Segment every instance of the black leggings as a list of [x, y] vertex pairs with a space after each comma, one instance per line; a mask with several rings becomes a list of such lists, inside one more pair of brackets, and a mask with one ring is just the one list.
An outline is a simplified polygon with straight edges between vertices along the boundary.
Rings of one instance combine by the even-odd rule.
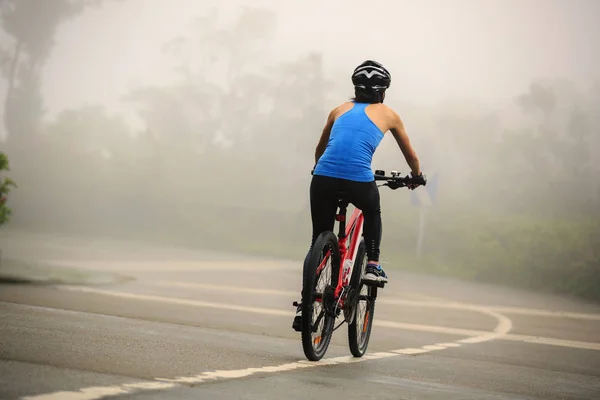
[[337, 192], [342, 191], [346, 192], [348, 201], [363, 212], [364, 218], [363, 232], [367, 251], [368, 260], [379, 261], [380, 245], [382, 230], [380, 199], [378, 188], [375, 181], [367, 182], [359, 182], [323, 176], [313, 175], [310, 187], [310, 200], [312, 223], [312, 234], [311, 249], [320, 233], [334, 230], [335, 218], [338, 202]]

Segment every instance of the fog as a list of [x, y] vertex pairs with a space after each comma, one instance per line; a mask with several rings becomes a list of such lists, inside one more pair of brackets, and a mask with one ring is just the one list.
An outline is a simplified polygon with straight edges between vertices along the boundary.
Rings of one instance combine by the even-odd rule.
[[233, 22], [243, 6], [263, 7], [273, 11], [273, 31], [261, 55], [263, 61], [293, 60], [300, 54], [316, 51], [323, 53], [324, 74], [342, 85], [348, 85], [348, 70], [366, 57], [381, 60], [394, 74], [394, 89], [388, 93], [390, 102], [434, 103], [442, 99], [468, 98], [489, 103], [505, 102], [528, 86], [534, 79], [565, 78], [585, 87], [598, 78], [599, 53], [597, 43], [600, 32], [597, 22], [600, 6], [597, 1], [463, 1], [436, 1], [320, 2], [312, 0], [296, 2], [232, 0], [227, 2], [184, 0], [160, 1], [129, 0], [105, 4], [101, 9], [92, 9], [60, 26], [56, 35], [56, 45], [43, 73], [43, 93], [50, 113], [86, 102], [98, 102], [116, 107], [118, 97], [135, 85], [171, 82], [173, 60], [163, 54], [163, 44], [177, 36], [189, 34], [195, 17], [207, 14], [212, 7], [219, 10], [219, 23], [226, 26]]
[[[13, 215], [1, 229], [139, 240], [302, 259], [311, 236], [308, 191], [315, 147], [328, 111], [353, 95], [349, 73], [364, 59], [377, 59], [390, 70], [393, 80], [385, 101], [401, 115], [425, 172], [436, 184], [414, 191], [381, 189], [384, 234], [381, 259], [390, 266], [593, 297], [600, 281], [600, 37], [599, 1], [461, 1], [429, 1], [325, 2], [158, 0], [51, 1], [5, 0], [1, 2], [1, 149], [11, 161], [7, 175], [19, 185], [7, 197]], [[373, 169], [410, 171], [393, 139], [387, 134], [374, 158]], [[420, 214], [426, 220], [422, 255], [416, 252]], [[433, 199], [432, 207], [417, 207], [411, 201], [416, 193]]]

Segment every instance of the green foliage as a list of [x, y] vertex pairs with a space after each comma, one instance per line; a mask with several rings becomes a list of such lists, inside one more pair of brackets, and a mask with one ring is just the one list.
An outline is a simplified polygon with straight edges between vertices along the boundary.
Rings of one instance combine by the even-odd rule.
[[[600, 217], [588, 219], [538, 218], [526, 216], [500, 216], [481, 213], [473, 213], [467, 217], [447, 212], [443, 213], [437, 212], [428, 217], [424, 258], [415, 259], [412, 246], [401, 249], [391, 244], [400, 233], [398, 227], [388, 227], [383, 250], [384, 257], [397, 266], [423, 272], [432, 272], [485, 282], [495, 283], [535, 290], [574, 295], [600, 301]], [[414, 226], [410, 219], [403, 226]]]
[[[12, 211], [7, 204], [7, 197], [10, 192], [12, 188], [16, 188], [16, 183], [9, 178], [0, 176], [0, 226], [8, 221]], [[8, 158], [5, 154], [0, 152], [0, 171], [9, 171], [9, 162]]]

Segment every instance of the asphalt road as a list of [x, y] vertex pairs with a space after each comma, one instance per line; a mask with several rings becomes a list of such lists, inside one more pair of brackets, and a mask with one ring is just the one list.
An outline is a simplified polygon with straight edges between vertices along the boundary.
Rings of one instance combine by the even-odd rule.
[[34, 259], [94, 271], [113, 272], [133, 278], [100, 285], [0, 285], [0, 399], [88, 400], [105, 398], [124, 399], [386, 399], [600, 399], [600, 306], [571, 299], [387, 270], [391, 281], [379, 297], [368, 355], [358, 360], [349, 355], [346, 325], [336, 331], [327, 355], [321, 362], [305, 362], [299, 335], [290, 328], [294, 312], [292, 301], [297, 300], [301, 280], [299, 263], [129, 243], [90, 242], [81, 239], [0, 235], [3, 257]]

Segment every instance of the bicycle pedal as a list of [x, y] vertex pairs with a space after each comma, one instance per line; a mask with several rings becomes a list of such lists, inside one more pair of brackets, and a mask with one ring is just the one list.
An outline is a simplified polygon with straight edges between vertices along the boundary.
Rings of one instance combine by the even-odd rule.
[[384, 288], [386, 283], [384, 282], [377, 282], [369, 280], [362, 280], [362, 282], [361, 283], [367, 286], [373, 287]]
[[292, 325], [293, 330], [297, 332], [301, 332], [302, 330], [302, 325], [301, 327], [302, 322], [301, 321], [301, 317], [298, 317], [298, 316], [294, 318]]
[[294, 307], [298, 307], [299, 305], [300, 304], [296, 301], [294, 301], [293, 304]]

